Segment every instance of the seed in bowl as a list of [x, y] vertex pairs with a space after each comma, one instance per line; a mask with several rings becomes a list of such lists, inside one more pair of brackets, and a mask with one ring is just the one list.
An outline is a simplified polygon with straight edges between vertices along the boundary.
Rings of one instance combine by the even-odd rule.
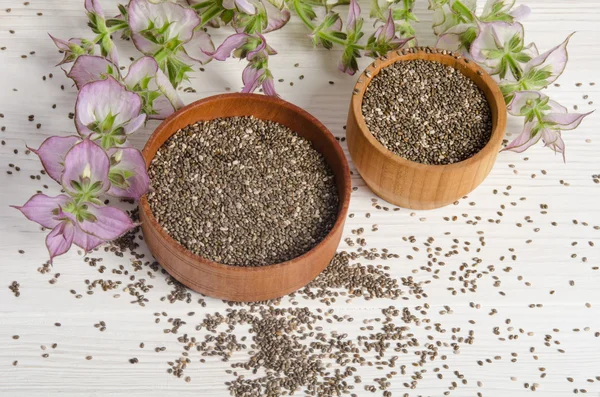
[[237, 266], [261, 266], [283, 262], [304, 254], [320, 242], [331, 230], [337, 218], [339, 200], [334, 175], [323, 156], [311, 146], [311, 142], [283, 125], [250, 117], [232, 117], [194, 123], [179, 130], [159, 148], [149, 168], [152, 190], [148, 195], [148, 201], [154, 216], [170, 236], [191, 252], [218, 263]]
[[362, 103], [362, 113], [369, 130], [377, 140], [389, 150], [405, 159], [425, 164], [450, 164], [465, 160], [479, 152], [489, 141], [492, 129], [492, 117], [489, 105], [483, 93], [472, 80], [452, 67], [435, 61], [411, 60], [397, 62], [381, 70], [368, 85]]

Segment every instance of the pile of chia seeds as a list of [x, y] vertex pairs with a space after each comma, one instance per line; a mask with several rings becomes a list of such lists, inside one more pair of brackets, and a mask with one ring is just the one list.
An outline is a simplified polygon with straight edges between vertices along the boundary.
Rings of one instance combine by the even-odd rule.
[[397, 62], [383, 69], [372, 79], [364, 95], [362, 106], [363, 116], [370, 131], [378, 141], [395, 154], [412, 161], [427, 164], [449, 164], [459, 162], [470, 158], [484, 147], [490, 139], [492, 128], [492, 118], [490, 108], [484, 94], [473, 81], [452, 67], [433, 61], [413, 60]]
[[157, 220], [173, 238], [193, 253], [220, 263], [237, 266], [260, 266], [283, 262], [304, 254], [320, 242], [330, 231], [336, 220], [339, 201], [334, 175], [322, 155], [312, 147], [310, 142], [288, 128], [275, 122], [258, 120], [252, 117], [233, 117], [192, 124], [175, 133], [158, 151], [149, 169], [152, 191], [148, 196], [150, 207]]

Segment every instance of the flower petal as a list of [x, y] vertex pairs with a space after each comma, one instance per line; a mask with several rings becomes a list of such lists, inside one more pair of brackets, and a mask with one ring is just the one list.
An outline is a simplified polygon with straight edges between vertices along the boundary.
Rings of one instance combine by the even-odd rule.
[[231, 54], [234, 50], [240, 47], [246, 43], [251, 36], [245, 33], [238, 33], [228, 36], [223, 42], [215, 51], [206, 53], [210, 56], [215, 59], [219, 61], [223, 61], [227, 59]]
[[394, 19], [392, 15], [392, 10], [391, 7], [388, 14], [388, 18], [383, 27], [380, 34], [383, 34], [383, 38], [389, 41], [389, 40], [393, 39], [395, 34], [396, 34], [396, 26], [394, 23]]
[[108, 241], [116, 239], [127, 232], [135, 225], [126, 213], [120, 209], [108, 206], [100, 206], [93, 204], [89, 204], [87, 211], [95, 217], [95, 221], [85, 220], [82, 222], [77, 222], [82, 231], [100, 239]]
[[68, 220], [64, 220], [54, 227], [50, 233], [46, 236], [46, 246], [48, 249], [50, 256], [50, 261], [51, 265], [54, 257], [61, 255], [68, 251], [72, 244], [75, 232], [75, 228], [72, 222]]
[[193, 9], [170, 2], [164, 2], [156, 4], [149, 3], [145, 0], [131, 0], [128, 7], [128, 20], [132, 33], [132, 38], [136, 47], [144, 53], [151, 54], [160, 49], [160, 45], [153, 43], [144, 37], [139, 33], [148, 28], [151, 22], [156, 28], [160, 28], [169, 25], [163, 36], [166, 42], [176, 38], [183, 42], [191, 40], [195, 29], [200, 23], [200, 19]]
[[289, 10], [285, 8], [285, 4], [282, 5], [282, 8], [277, 7], [268, 0], [261, 0], [262, 4], [266, 12], [267, 18], [267, 27], [261, 31], [262, 33], [266, 33], [280, 29], [283, 26], [288, 22], [290, 18], [290, 14]]
[[278, 95], [275, 89], [273, 77], [267, 77], [262, 83], [263, 92], [267, 95], [269, 96], [273, 96], [278, 97]]
[[235, 4], [240, 11], [247, 14], [252, 15], [256, 13], [256, 7], [250, 2], [246, 0], [235, 0]]
[[51, 178], [60, 183], [60, 179], [64, 168], [64, 160], [67, 153], [80, 139], [78, 136], [67, 136], [63, 137], [57, 136], [53, 136], [46, 139], [37, 150], [29, 149], [38, 155], [46, 172]]
[[203, 64], [204, 64], [211, 60], [211, 57], [207, 53], [214, 52], [215, 48], [210, 36], [210, 35], [202, 30], [194, 32], [193, 36], [190, 41], [184, 44], [183, 47], [187, 55], [191, 58]]
[[515, 2], [515, 0], [509, 0], [507, 5], [505, 0], [487, 0], [484, 6], [481, 17], [483, 19], [488, 16], [491, 15], [495, 8], [500, 4], [500, 8], [496, 10], [498, 13], [502, 12], [504, 13], [511, 9]]
[[86, 233], [77, 226], [75, 226], [75, 232], [73, 242], [78, 246], [82, 248], [87, 253], [105, 242], [105, 241], [95, 236]]
[[538, 99], [541, 99], [546, 96], [537, 91], [520, 91], [514, 93], [514, 97], [507, 107], [507, 111], [511, 114], [517, 116], [523, 115], [522, 109], [526, 106], [528, 101], [534, 101]]
[[87, 83], [104, 79], [108, 76], [112, 76], [116, 78], [120, 78], [118, 67], [107, 59], [101, 56], [83, 55], [78, 57], [66, 77], [73, 79], [78, 89], [80, 89]]
[[347, 20], [347, 24], [346, 25], [347, 31], [351, 31], [355, 30], [356, 22], [360, 17], [361, 10], [357, 0], [350, 0], [349, 9]]
[[519, 6], [509, 12], [509, 15], [512, 16], [514, 21], [517, 21], [522, 20], [526, 18], [531, 14], [531, 10], [528, 6], [524, 5], [519, 5]]
[[[156, 76], [156, 82], [159, 89], [164, 95], [168, 100], [172, 108], [176, 110], [184, 106], [184, 104], [177, 92], [166, 75], [159, 69]], [[163, 119], [171, 113], [165, 114], [163, 112], [159, 112], [159, 113]], [[155, 105], [155, 111], [157, 108]]]
[[543, 117], [543, 121], [552, 123], [556, 124], [557, 128], [561, 130], [572, 130], [578, 127], [579, 125], [586, 116], [590, 115], [593, 111], [581, 114], [577, 113], [553, 113], [547, 114]]
[[223, 8], [230, 10], [236, 9], [235, 0], [223, 0], [222, 3]]
[[136, 131], [143, 126], [146, 120], [146, 115], [144, 114], [139, 114], [139, 115], [128, 121], [124, 126], [124, 130], [126, 134], [130, 134]]
[[261, 40], [260, 44], [255, 48], [247, 53], [246, 56], [247, 60], [251, 61], [252, 60], [257, 56], [262, 56], [266, 58], [269, 55], [266, 52], [267, 45], [266, 40], [264, 36], [260, 34], [258, 34], [258, 35]]
[[103, 41], [102, 46], [103, 44], [103, 48], [107, 51], [107, 57], [110, 61], [116, 65], [120, 64], [119, 63], [118, 56], [118, 51], [116, 46], [110, 37], [110, 36], [107, 35]]
[[550, 107], [549, 112], [550, 113], [568, 113], [568, 112], [567, 108], [555, 101], [550, 99], [547, 105]]
[[50, 34], [48, 34], [53, 41], [57, 48], [62, 51], [70, 51], [69, 41], [61, 39], [55, 37]]
[[143, 56], [132, 63], [129, 68], [128, 73], [124, 79], [124, 82], [128, 88], [132, 88], [136, 85], [142, 80], [147, 77], [154, 77], [159, 69], [158, 65], [156, 61], [153, 57], [149, 56]]
[[545, 147], [549, 147], [556, 153], [562, 153], [563, 157], [563, 161], [565, 161], [565, 145], [559, 130], [548, 128], [544, 128], [541, 133], [542, 138]]
[[507, 145], [502, 151], [508, 150], [520, 153], [524, 151], [535, 144], [539, 141], [542, 135], [540, 132], [532, 136], [532, 132], [534, 124], [535, 123], [531, 122], [525, 124], [524, 128], [520, 135]]
[[104, 15], [103, 11], [98, 0], [85, 0], [85, 8], [88, 13], [93, 13], [99, 16], [103, 17]]
[[543, 53], [531, 60], [525, 65], [524, 70], [525, 73], [533, 69], [543, 69], [551, 72], [551, 76], [545, 80], [549, 84], [553, 82], [561, 75], [565, 68], [568, 60], [567, 44], [574, 33], [571, 33], [561, 44]]
[[[78, 132], [83, 136], [87, 136], [95, 132], [88, 127], [93, 123], [100, 123], [106, 119], [109, 115], [115, 116], [114, 126], [123, 126], [129, 133], [140, 127], [143, 122], [139, 123], [139, 117], [142, 105], [142, 101], [138, 94], [126, 90], [126, 88], [112, 77], [108, 76], [107, 79], [93, 82], [84, 85], [78, 94], [75, 110], [75, 121]], [[133, 118], [135, 122], [130, 126], [126, 126]]]
[[60, 220], [56, 219], [56, 211], [71, 201], [70, 197], [66, 195], [60, 195], [56, 197], [52, 197], [42, 194], [36, 194], [29, 199], [23, 206], [12, 206], [22, 212], [24, 216], [33, 221], [48, 229], [53, 228], [60, 223]]
[[462, 51], [467, 52], [461, 39], [461, 35], [474, 26], [475, 25], [469, 24], [459, 24], [450, 28], [444, 33], [439, 36], [435, 47], [446, 49], [452, 51]]
[[244, 84], [244, 86], [241, 92], [244, 93], [250, 93], [255, 91], [260, 85], [260, 79], [264, 73], [264, 69], [258, 69], [254, 68], [250, 63], [244, 70], [242, 75], [242, 79]]
[[95, 143], [87, 139], [75, 145], [65, 156], [65, 167], [61, 179], [61, 183], [67, 192], [75, 195], [80, 193], [80, 190], [76, 188], [76, 184], [81, 184], [87, 180], [89, 186], [99, 183], [98, 194], [105, 192], [111, 187], [108, 179], [109, 165], [109, 158], [103, 149]]
[[[111, 187], [107, 193], [113, 196], [138, 200], [149, 190], [149, 178], [147, 174], [145, 161], [140, 151], [134, 148], [112, 148], [107, 152], [111, 159], [111, 166], [109, 175], [116, 174], [124, 179], [124, 185], [119, 187], [117, 183], [111, 183]], [[125, 178], [128, 174], [132, 175]]]
[[471, 45], [470, 50], [471, 55], [476, 62], [485, 64], [491, 71], [491, 73], [497, 73], [503, 56], [490, 58], [488, 52], [501, 49], [514, 37], [518, 36], [522, 42], [524, 35], [524, 29], [522, 24], [518, 23], [494, 22], [489, 23], [479, 23], [479, 33]]
[[150, 77], [151, 79], [148, 85], [148, 90], [153, 91], [158, 90], [163, 94], [152, 102], [152, 109], [157, 114], [148, 115], [148, 118], [163, 119], [170, 115], [175, 110], [183, 106], [181, 99], [164, 73], [159, 68], [154, 58], [149, 56], [145, 56], [140, 58], [130, 65], [128, 73], [124, 80], [125, 84], [129, 89], [133, 89], [145, 78]]

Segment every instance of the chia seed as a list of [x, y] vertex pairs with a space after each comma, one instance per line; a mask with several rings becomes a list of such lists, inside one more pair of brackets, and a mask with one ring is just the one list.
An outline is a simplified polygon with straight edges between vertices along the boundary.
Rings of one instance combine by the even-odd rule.
[[158, 151], [149, 169], [149, 173], [153, 190], [147, 197], [155, 218], [175, 240], [194, 253], [220, 263], [237, 266], [260, 266], [283, 262], [304, 254], [320, 242], [329, 232], [335, 223], [339, 202], [334, 175], [321, 154], [312, 147], [311, 143], [288, 128], [274, 122], [258, 120], [252, 117], [233, 117], [192, 124], [175, 133]]
[[489, 105], [483, 93], [473, 81], [453, 68], [434, 61], [413, 60], [397, 62], [383, 69], [372, 80], [367, 88], [362, 105], [362, 112], [367, 126], [376, 139], [388, 149], [394, 153], [409, 160], [426, 164], [449, 164], [459, 162], [471, 157], [483, 148], [490, 139], [492, 127], [492, 118]]

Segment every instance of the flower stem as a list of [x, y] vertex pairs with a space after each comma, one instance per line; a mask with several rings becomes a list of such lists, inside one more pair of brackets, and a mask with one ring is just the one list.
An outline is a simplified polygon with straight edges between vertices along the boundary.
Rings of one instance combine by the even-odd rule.
[[[296, 13], [303, 23], [312, 31], [316, 29], [315, 25], [311, 21], [305, 14], [302, 10], [299, 4], [301, 0], [292, 0], [292, 3], [296, 12]], [[329, 34], [321, 31], [316, 34], [321, 38], [337, 44], [341, 45], [345, 47], [347, 44], [347, 40], [344, 40]], [[365, 47], [357, 44], [353, 44], [354, 47], [361, 50], [365, 50]]]

